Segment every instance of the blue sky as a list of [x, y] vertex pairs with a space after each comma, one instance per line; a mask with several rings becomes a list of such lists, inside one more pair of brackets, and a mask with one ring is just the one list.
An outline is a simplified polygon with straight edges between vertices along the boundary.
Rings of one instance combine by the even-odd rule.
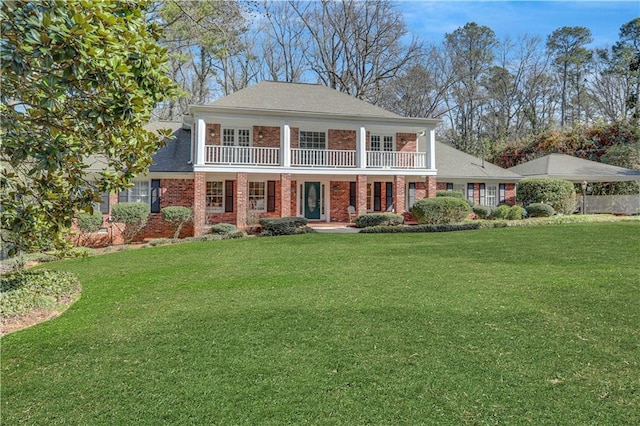
[[399, 7], [411, 32], [419, 36], [426, 42], [439, 43], [443, 41], [445, 33], [451, 33], [468, 22], [475, 22], [480, 25], [485, 25], [492, 29], [501, 40], [508, 35], [514, 38], [524, 34], [539, 35], [545, 41], [547, 36], [555, 30], [564, 26], [584, 26], [591, 30], [594, 40], [590, 47], [610, 46], [617, 41], [620, 27], [640, 15], [640, 0], [618, 1], [501, 1], [497, 0], [481, 1], [465, 1], [443, 0], [439, 1], [399, 0]]

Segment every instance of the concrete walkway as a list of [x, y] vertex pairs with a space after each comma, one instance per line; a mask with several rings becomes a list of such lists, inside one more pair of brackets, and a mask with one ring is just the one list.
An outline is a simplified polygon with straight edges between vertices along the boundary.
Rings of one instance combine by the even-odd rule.
[[307, 226], [314, 229], [319, 233], [358, 233], [359, 229], [354, 226], [353, 224], [337, 222], [325, 223], [327, 222], [308, 222]]

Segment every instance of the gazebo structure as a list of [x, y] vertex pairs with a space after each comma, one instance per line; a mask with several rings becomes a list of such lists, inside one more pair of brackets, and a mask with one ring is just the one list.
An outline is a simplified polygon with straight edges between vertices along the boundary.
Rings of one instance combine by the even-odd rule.
[[[542, 177], [560, 179], [582, 184], [586, 188], [586, 183], [599, 182], [615, 182], [636, 181], [640, 188], [640, 171], [633, 170], [583, 159], [563, 154], [551, 154], [507, 169], [526, 178]], [[617, 213], [636, 214], [640, 212], [640, 194], [636, 195], [626, 196], [586, 196], [584, 210], [591, 213]]]

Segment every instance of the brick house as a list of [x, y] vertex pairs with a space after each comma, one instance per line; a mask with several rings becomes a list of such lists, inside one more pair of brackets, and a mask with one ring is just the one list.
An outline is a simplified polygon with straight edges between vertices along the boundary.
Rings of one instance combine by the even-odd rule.
[[[194, 210], [193, 224], [183, 230], [183, 235], [203, 235], [212, 223], [232, 223], [243, 229], [263, 217], [303, 216], [310, 221], [348, 222], [350, 206], [356, 215], [372, 212], [408, 212], [415, 200], [435, 196], [436, 188], [458, 190], [466, 179], [478, 187], [478, 202], [488, 201], [480, 195], [482, 181], [474, 174], [445, 173], [446, 180], [435, 184], [442, 172], [438, 167], [438, 150], [443, 152], [443, 163], [458, 169], [465, 162], [481, 162], [481, 160], [435, 142], [435, 128], [441, 120], [426, 118], [406, 118], [321, 85], [264, 81], [206, 105], [192, 105], [183, 123], [154, 122], [147, 129], [171, 128], [174, 138], [157, 152], [148, 175], [135, 180], [133, 188], [118, 194], [105, 195], [101, 209], [107, 218], [113, 203], [129, 201], [149, 202], [152, 210], [148, 224], [141, 233], [140, 238], [165, 237], [171, 235], [171, 227], [162, 221], [159, 209], [171, 205], [189, 206]], [[483, 179], [500, 187], [500, 201], [513, 202], [513, 190], [517, 175], [491, 165]], [[118, 237], [111, 231], [112, 242], [118, 242]]]

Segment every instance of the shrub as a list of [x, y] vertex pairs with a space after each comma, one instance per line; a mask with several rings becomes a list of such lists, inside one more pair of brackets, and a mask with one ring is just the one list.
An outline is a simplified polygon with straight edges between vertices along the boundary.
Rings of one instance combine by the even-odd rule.
[[527, 206], [526, 210], [529, 217], [549, 217], [555, 215], [555, 211], [551, 205], [540, 203], [532, 203]]
[[131, 203], [119, 203], [112, 206], [112, 216], [115, 222], [122, 223], [126, 226], [123, 231], [124, 242], [128, 244], [133, 240], [138, 233], [146, 224], [150, 210], [150, 206], [146, 203], [135, 202]]
[[424, 225], [398, 226], [379, 226], [369, 227], [361, 230], [360, 233], [418, 233], [441, 232], [451, 232], [456, 231], [480, 229], [481, 225], [477, 222], [472, 223], [452, 224]]
[[503, 204], [501, 204], [496, 207], [492, 212], [491, 218], [496, 219], [508, 219], [511, 210], [510, 206]]
[[95, 210], [93, 213], [83, 212], [79, 214], [76, 220], [77, 225], [79, 230], [83, 233], [91, 233], [96, 232], [102, 227], [103, 223], [103, 217], [100, 211]]
[[287, 217], [283, 218], [266, 218], [260, 219], [260, 225], [263, 227], [262, 236], [291, 235], [310, 232], [314, 232], [306, 227], [307, 223], [307, 219], [302, 217]]
[[467, 217], [471, 210], [469, 204], [464, 200], [454, 197], [437, 197], [435, 198], [429, 198], [420, 200], [415, 203], [412, 210], [412, 214], [418, 223], [423, 224], [439, 224], [460, 222]]
[[486, 219], [490, 218], [493, 210], [490, 206], [477, 205], [472, 208], [473, 212], [481, 219]]
[[176, 228], [174, 233], [173, 240], [177, 239], [183, 226], [191, 220], [193, 212], [190, 208], [181, 206], [169, 206], [161, 209], [161, 212], [163, 220], [171, 223], [175, 224]]
[[507, 219], [512, 220], [521, 220], [525, 218], [527, 213], [525, 209], [523, 207], [516, 205], [510, 207]]
[[543, 178], [528, 178], [520, 181], [517, 186], [516, 193], [517, 201], [522, 202], [526, 209], [531, 203], [543, 203], [551, 206], [556, 211], [560, 213], [567, 214], [573, 213], [577, 206], [577, 198], [574, 186], [571, 182], [559, 179]]
[[212, 234], [227, 235], [234, 233], [238, 231], [236, 226], [232, 224], [226, 223], [220, 223], [212, 226], [210, 230], [211, 235]]
[[387, 213], [382, 213], [378, 214], [366, 214], [358, 216], [355, 221], [356, 228], [363, 228], [372, 226], [387, 225], [398, 225], [402, 224], [404, 220], [403, 216], [399, 214]]
[[443, 190], [439, 190], [437, 191], [436, 192], [436, 197], [452, 197], [462, 199], [462, 200], [466, 200], [466, 199], [463, 193], [458, 191]]
[[57, 303], [65, 302], [81, 291], [81, 285], [75, 276], [67, 272], [40, 270], [23, 270], [0, 277], [0, 292], [2, 296], [0, 300], [0, 316], [5, 318], [28, 313], [35, 309], [50, 309], [55, 307]]

